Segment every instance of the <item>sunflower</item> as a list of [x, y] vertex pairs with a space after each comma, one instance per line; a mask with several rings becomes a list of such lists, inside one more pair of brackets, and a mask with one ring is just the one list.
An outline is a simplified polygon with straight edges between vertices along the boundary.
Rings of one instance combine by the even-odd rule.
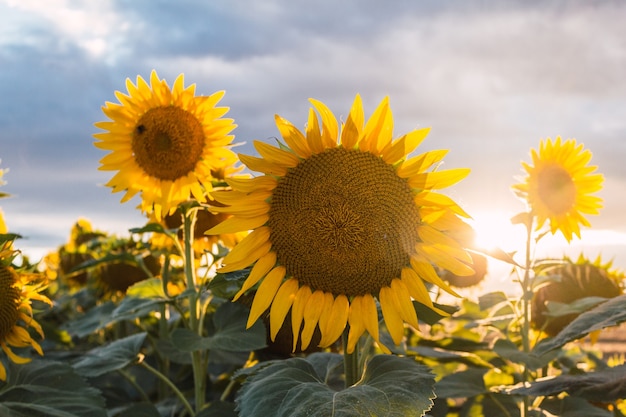
[[[42, 275], [16, 271], [10, 264], [10, 260], [16, 252], [10, 249], [8, 245], [4, 245], [0, 252], [0, 347], [12, 362], [19, 364], [27, 363], [31, 359], [18, 356], [11, 349], [18, 348], [32, 347], [40, 355], [44, 354], [41, 347], [32, 337], [28, 330], [32, 327], [43, 339], [44, 335], [41, 326], [34, 320], [31, 301], [36, 300], [51, 304], [50, 300], [40, 293], [46, 286], [46, 282]], [[6, 369], [0, 360], [0, 380], [6, 380]]]
[[310, 108], [305, 134], [283, 118], [276, 116], [276, 124], [286, 144], [276, 147], [257, 141], [253, 142], [261, 157], [240, 155], [240, 160], [252, 170], [265, 174], [256, 178], [227, 180], [233, 191], [212, 193], [215, 199], [228, 207], [212, 207], [215, 212], [226, 212], [234, 215], [209, 231], [215, 234], [252, 230], [225, 258], [221, 272], [233, 271], [254, 264], [236, 299], [260, 282], [253, 301], [248, 322], [249, 327], [269, 308], [270, 336], [274, 339], [290, 309], [294, 351], [300, 334], [302, 350], [307, 348], [316, 329], [321, 331], [320, 346], [325, 347], [335, 342], [349, 323], [348, 351], [352, 352], [360, 336], [367, 332], [380, 344], [376, 298], [380, 303], [384, 320], [394, 342], [399, 343], [404, 335], [404, 321], [417, 328], [418, 323], [412, 299], [434, 308], [424, 281], [435, 284], [454, 294], [453, 290], [437, 276], [435, 267], [442, 267], [460, 275], [472, 275], [471, 259], [461, 245], [447, 234], [469, 227], [459, 216], [469, 217], [452, 199], [432, 191], [457, 183], [470, 172], [466, 169], [439, 171], [431, 170], [447, 155], [445, 150], [427, 152], [413, 158], [406, 157], [425, 139], [429, 129], [416, 130], [392, 141], [393, 119], [386, 97], [365, 124], [361, 98], [357, 95], [348, 117], [340, 132], [336, 118], [322, 102], [310, 100], [322, 119]]
[[224, 170], [237, 161], [235, 154], [229, 149], [233, 136], [228, 134], [236, 127], [232, 119], [221, 118], [228, 111], [228, 107], [215, 107], [225, 92], [217, 92], [209, 96], [195, 96], [195, 85], [185, 87], [182, 73], [177, 77], [171, 89], [165, 81], [159, 79], [156, 71], [151, 72], [150, 85], [139, 76], [135, 86], [128, 78], [126, 84], [128, 95], [116, 91], [119, 104], [107, 102], [102, 111], [111, 121], [98, 122], [94, 125], [108, 132], [94, 134], [96, 147], [112, 151], [101, 159], [101, 170], [118, 171], [106, 185], [113, 188], [113, 192], [126, 191], [122, 202], [128, 201], [140, 191], [142, 199], [140, 207], [145, 213], [153, 213], [159, 219], [174, 212], [178, 204], [189, 199], [190, 194], [199, 201], [205, 201], [206, 192], [212, 189], [213, 174]]
[[574, 235], [580, 238], [580, 224], [589, 228], [590, 224], [583, 215], [597, 215], [602, 205], [602, 199], [592, 194], [602, 189], [603, 178], [601, 174], [593, 173], [598, 167], [588, 165], [593, 154], [584, 148], [582, 144], [577, 144], [576, 139], [569, 139], [563, 142], [558, 136], [554, 142], [550, 138], [541, 141], [539, 151], [531, 150], [533, 165], [522, 162], [523, 167], [528, 175], [522, 183], [514, 185], [513, 189], [518, 196], [527, 201], [531, 209], [531, 213], [537, 218], [537, 231], [549, 220], [551, 234], [561, 231], [569, 243]]
[[531, 325], [551, 336], [555, 336], [567, 325], [580, 315], [579, 312], [556, 316], [550, 316], [549, 303], [570, 304], [587, 297], [595, 297], [612, 298], [623, 294], [623, 283], [625, 276], [623, 272], [612, 268], [612, 262], [603, 263], [600, 257], [592, 262], [581, 255], [576, 262], [566, 257], [561, 260], [546, 260], [538, 262], [534, 268], [536, 276], [540, 279], [541, 284], [533, 290], [531, 316]]

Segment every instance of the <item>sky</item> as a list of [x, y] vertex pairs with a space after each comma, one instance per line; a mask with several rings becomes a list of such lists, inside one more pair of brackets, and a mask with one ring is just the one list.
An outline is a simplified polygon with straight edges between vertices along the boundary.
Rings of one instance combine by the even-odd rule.
[[509, 227], [508, 218], [526, 208], [509, 189], [523, 175], [521, 161], [530, 161], [530, 150], [547, 137], [575, 138], [593, 152], [592, 162], [606, 178], [601, 193], [605, 205], [600, 215], [589, 217], [593, 227], [582, 231], [582, 239], [565, 250], [558, 239], [546, 243], [545, 252], [558, 256], [565, 251], [601, 257], [626, 270], [626, 81], [626, 2], [581, 0], [553, 1], [409, 0], [319, 0], [314, 2], [297, 0], [108, 0], [0, 0], [0, 168], [9, 168], [2, 191], [13, 196], [0, 202], [9, 230], [25, 236], [16, 245], [34, 258], [66, 242], [73, 222], [86, 217], [95, 228], [125, 235], [129, 228], [141, 226], [146, 220], [135, 208], [139, 200], [119, 204], [122, 194], [114, 194], [104, 185], [114, 173], [97, 170], [105, 152], [93, 147], [94, 122], [107, 120], [100, 109], [106, 101], [116, 102], [114, 91], [125, 90], [125, 79], [148, 78], [152, 68], [170, 83], [183, 72], [186, 85], [194, 83], [199, 94], [227, 91], [220, 104], [230, 107], [229, 117], [235, 118], [237, 151], [256, 156], [252, 140], [272, 142], [278, 134], [273, 117], [276, 113], [303, 128], [312, 97], [325, 102], [338, 117], [346, 116], [357, 92], [362, 97], [367, 117], [384, 96], [389, 96], [395, 122], [395, 137], [421, 126], [433, 129], [418, 151], [450, 149], [443, 168], [471, 168], [471, 176], [446, 191], [474, 217], [486, 235], [505, 247], [515, 241], [517, 232]]

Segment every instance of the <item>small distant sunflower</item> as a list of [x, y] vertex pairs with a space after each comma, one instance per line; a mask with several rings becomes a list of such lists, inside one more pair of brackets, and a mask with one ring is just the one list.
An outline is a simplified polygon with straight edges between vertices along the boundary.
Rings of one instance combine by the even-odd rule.
[[583, 215], [596, 215], [602, 207], [602, 199], [592, 194], [602, 189], [603, 178], [601, 174], [593, 173], [598, 167], [588, 165], [593, 154], [572, 138], [562, 142], [559, 136], [554, 142], [550, 138], [541, 141], [539, 151], [531, 150], [533, 165], [522, 162], [523, 167], [528, 175], [522, 183], [514, 185], [513, 189], [519, 197], [527, 201], [537, 220], [537, 231], [549, 220], [551, 234], [560, 231], [569, 243], [574, 235], [580, 238], [580, 224], [589, 228], [590, 224]]
[[418, 322], [411, 298], [434, 308], [424, 281], [428, 281], [454, 293], [436, 274], [435, 265], [461, 275], [474, 273], [467, 263], [472, 260], [462, 246], [447, 234], [469, 226], [458, 216], [468, 216], [452, 199], [432, 191], [455, 184], [468, 174], [468, 169], [437, 171], [431, 170], [446, 156], [447, 150], [430, 151], [413, 158], [406, 158], [425, 138], [429, 129], [416, 130], [392, 141], [393, 118], [386, 97], [365, 125], [361, 98], [357, 95], [348, 117], [340, 132], [336, 118], [324, 104], [316, 100], [310, 101], [321, 116], [321, 124], [314, 110], [310, 109], [306, 130], [304, 134], [288, 121], [276, 115], [276, 124], [286, 144], [277, 148], [255, 140], [255, 146], [262, 158], [240, 155], [240, 160], [251, 169], [266, 174], [255, 178], [227, 180], [233, 191], [212, 193], [215, 199], [228, 207], [212, 207], [215, 212], [226, 212], [234, 215], [209, 231], [215, 234], [252, 230], [224, 259], [223, 273], [254, 265], [236, 299], [260, 282], [252, 303], [248, 326], [252, 325], [269, 307], [270, 335], [274, 340], [290, 309], [294, 351], [300, 334], [301, 349], [307, 348], [317, 327], [321, 333], [320, 347], [335, 343], [349, 323], [348, 351], [352, 352], [360, 336], [367, 331], [380, 345], [376, 299], [380, 302], [385, 322], [394, 342], [399, 343], [404, 335], [404, 321], [417, 328]]
[[224, 171], [226, 166], [236, 163], [236, 155], [229, 149], [233, 136], [228, 134], [236, 127], [232, 119], [221, 118], [228, 112], [228, 107], [215, 107], [225, 92], [217, 92], [209, 96], [195, 96], [195, 84], [185, 87], [182, 73], [177, 77], [171, 89], [165, 81], [159, 79], [156, 71], [152, 71], [149, 84], [138, 76], [136, 86], [128, 78], [126, 84], [128, 95], [116, 91], [116, 96], [121, 104], [107, 102], [102, 111], [112, 120], [96, 123], [95, 126], [108, 132], [94, 134], [96, 147], [112, 151], [101, 160], [101, 170], [118, 171], [106, 185], [113, 188], [113, 192], [126, 191], [122, 202], [128, 201], [140, 191], [142, 199], [141, 208], [145, 213], [153, 213], [159, 219], [174, 212], [178, 204], [189, 199], [190, 195], [203, 203], [207, 191], [212, 190], [213, 173]]
[[[39, 355], [43, 354], [41, 347], [30, 335], [28, 328], [33, 328], [43, 339], [44, 335], [41, 326], [34, 320], [31, 304], [31, 300], [39, 300], [50, 304], [50, 300], [39, 292], [45, 289], [46, 283], [41, 275], [16, 271], [13, 267], [7, 264], [6, 260], [13, 255], [14, 251], [4, 248], [0, 252], [0, 347], [12, 362], [19, 364], [27, 363], [31, 359], [18, 356], [11, 349], [31, 346]], [[0, 360], [0, 380], [6, 380], [6, 370]]]

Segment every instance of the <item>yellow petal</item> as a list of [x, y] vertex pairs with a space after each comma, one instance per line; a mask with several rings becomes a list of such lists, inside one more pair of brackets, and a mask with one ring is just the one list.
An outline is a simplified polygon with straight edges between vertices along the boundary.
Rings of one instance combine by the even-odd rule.
[[297, 292], [299, 288], [298, 280], [290, 278], [281, 285], [271, 306], [270, 313], [270, 336], [272, 341], [274, 341], [278, 332], [282, 326], [285, 318], [294, 301]]
[[423, 281], [419, 276], [413, 269], [409, 268], [403, 268], [401, 274], [401, 278], [403, 282], [406, 286], [408, 290], [410, 295], [417, 301], [427, 306], [432, 308], [434, 307], [428, 291]]
[[[253, 231], [248, 235], [234, 248], [224, 257], [223, 262], [226, 266], [220, 270], [223, 272], [230, 272], [234, 270], [229, 267], [230, 263], [235, 263], [247, 260], [251, 253], [269, 240], [270, 230], [268, 226], [263, 226]], [[254, 262], [252, 260], [248, 265]]]
[[312, 293], [311, 289], [306, 285], [301, 287], [296, 294], [292, 308], [292, 323], [293, 345], [293, 351], [295, 351], [301, 330], [301, 326], [303, 318], [304, 312], [305, 307]]
[[423, 259], [421, 256], [416, 256], [411, 258], [410, 262], [411, 266], [415, 271], [418, 275], [418, 276], [426, 281], [436, 285], [444, 290], [449, 293], [457, 297], [461, 296], [453, 290], [447, 283], [440, 278], [431, 264]]
[[312, 154], [305, 137], [304, 136], [301, 131], [288, 121], [277, 115], [275, 115], [276, 124], [280, 132], [288, 147], [294, 151], [299, 157], [305, 159], [309, 158]]
[[391, 288], [397, 308], [400, 313], [403, 320], [412, 326], [417, 329], [419, 325], [415, 309], [411, 301], [408, 289], [401, 279], [395, 278], [391, 283]]
[[389, 107], [389, 98], [385, 97], [371, 116], [365, 126], [363, 133], [363, 137], [361, 140], [360, 150], [367, 151], [378, 156], [383, 148], [384, 149], [392, 139], [393, 129], [393, 119], [391, 111]]
[[360, 95], [357, 94], [352, 106], [347, 120], [342, 128], [341, 137], [341, 144], [346, 149], [353, 149], [359, 140], [364, 122], [364, 114]]
[[269, 162], [273, 164], [279, 165], [285, 167], [294, 167], [299, 164], [300, 160], [296, 155], [288, 151], [281, 149], [275, 147], [260, 141], [254, 140], [254, 145], [257, 150], [262, 157]]
[[459, 169], [454, 169], [418, 174], [408, 179], [409, 186], [416, 189], [428, 190], [445, 188], [455, 184], [465, 178], [470, 173], [470, 169], [464, 168], [457, 168]]
[[225, 220], [204, 233], [210, 235], [218, 235], [251, 230], [266, 224], [269, 219], [269, 213], [257, 216], [247, 218], [238, 216], [234, 216]]
[[413, 158], [404, 161], [402, 165], [398, 168], [397, 173], [401, 178], [409, 178], [421, 173], [425, 172], [435, 164], [440, 162], [446, 156], [449, 151], [447, 150], [434, 150], [422, 154]]
[[387, 286], [381, 288], [379, 295], [379, 300], [383, 314], [384, 321], [393, 341], [397, 345], [402, 341], [404, 334], [404, 323], [401, 316], [395, 301], [393, 292], [391, 288]]
[[233, 189], [233, 190], [240, 191], [244, 193], [248, 193], [259, 190], [273, 190], [277, 186], [278, 182], [276, 178], [269, 176], [259, 176], [261, 177], [247, 178], [227, 178], [226, 181]]
[[304, 326], [301, 335], [301, 347], [304, 351], [309, 345], [323, 309], [331, 307], [326, 304], [327, 300], [323, 291], [317, 290], [309, 297], [303, 312]]
[[363, 296], [357, 296], [353, 298], [350, 304], [350, 307], [348, 319], [350, 325], [348, 337], [347, 353], [353, 353], [357, 343], [365, 330], [365, 326], [362, 313], [362, 305], [361, 303]]
[[328, 316], [323, 319], [320, 316], [320, 326], [322, 335], [323, 336], [319, 346], [326, 347], [334, 343], [342, 334], [347, 324], [349, 312], [349, 302], [346, 296], [340, 293], [333, 301], [332, 306], [328, 311]]
[[262, 158], [259, 158], [247, 155], [239, 154], [239, 158], [241, 162], [247, 166], [250, 170], [261, 172], [265, 174], [280, 176], [284, 176], [287, 172], [287, 168], [283, 166], [276, 164], [270, 162]]
[[317, 110], [320, 114], [322, 119], [322, 136], [321, 138], [325, 148], [333, 148], [337, 146], [338, 126], [337, 120], [333, 114], [327, 106], [323, 103], [317, 100], [313, 99], [309, 99], [309, 100]]
[[285, 275], [285, 268], [282, 266], [277, 266], [265, 276], [256, 293], [252, 304], [250, 313], [247, 324], [247, 328], [250, 328], [270, 305], [276, 294]]
[[[244, 283], [240, 291], [239, 291], [232, 300], [235, 301], [240, 298], [243, 294], [255, 285], [276, 265], [276, 256], [275, 252], [269, 252], [258, 260], [253, 267], [248, 277]], [[218, 272], [222, 272], [221, 268]]]
[[319, 154], [325, 150], [324, 144], [321, 137], [318, 119], [313, 109], [309, 109], [309, 115], [307, 124], [306, 129], [306, 135], [308, 144], [311, 150], [315, 154]]

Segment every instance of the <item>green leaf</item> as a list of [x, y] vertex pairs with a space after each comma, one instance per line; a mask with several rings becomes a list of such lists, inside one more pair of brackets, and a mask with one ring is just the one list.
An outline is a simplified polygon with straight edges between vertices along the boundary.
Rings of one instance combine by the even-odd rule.
[[[417, 301], [413, 301], [413, 305], [419, 320], [429, 325], [437, 324], [442, 318], [447, 317], [433, 310], [429, 307]], [[435, 307], [449, 314], [453, 314], [458, 310], [458, 306], [452, 306], [433, 303]]]
[[159, 278], [150, 278], [138, 282], [129, 287], [126, 292], [126, 296], [141, 298], [154, 298], [167, 299], [163, 291], [163, 281]]
[[75, 336], [81, 338], [93, 333], [94, 332], [116, 321], [111, 316], [116, 307], [114, 303], [110, 301], [108, 301], [103, 304], [92, 308], [80, 317], [69, 322], [64, 323], [61, 327], [61, 329], [67, 331], [71, 336]]
[[610, 411], [595, 406], [583, 399], [574, 397], [567, 397], [563, 398], [548, 398], [543, 400], [540, 405], [541, 409], [548, 411], [552, 415], [557, 415], [560, 417], [612, 417], [619, 414], [614, 414]]
[[327, 417], [370, 416], [403, 417], [423, 416], [432, 405], [434, 377], [425, 366], [418, 364], [410, 358], [385, 355], [374, 356], [367, 365], [365, 372], [361, 380], [353, 386], [337, 391], [328, 386], [318, 372], [321, 369], [335, 369], [334, 356], [326, 354], [323, 358], [315, 353], [306, 358], [292, 358], [274, 363], [264, 368], [248, 379], [242, 388], [236, 402], [240, 417], [270, 415], [280, 417]]
[[539, 356], [551, 350], [557, 349], [574, 340], [580, 339], [589, 333], [596, 330], [600, 330], [607, 327], [615, 326], [626, 321], [626, 295], [621, 295], [611, 299], [608, 301], [599, 305], [593, 309], [582, 314], [575, 319], [553, 338], [545, 339], [534, 347], [532, 354]]
[[245, 269], [228, 273], [219, 273], [209, 282], [208, 288], [214, 295], [226, 299], [232, 299], [237, 292], [241, 289], [243, 283], [250, 273], [250, 268]]
[[483, 295], [479, 297], [479, 305], [481, 310], [487, 310], [497, 305], [505, 303], [509, 303], [509, 298], [505, 293], [500, 291], [492, 292]]
[[180, 350], [190, 352], [200, 350], [221, 350], [235, 352], [246, 352], [266, 347], [266, 330], [262, 322], [258, 321], [247, 330], [246, 325], [249, 312], [248, 308], [237, 303], [225, 302], [219, 306], [211, 318], [213, 328], [209, 337], [202, 337], [187, 328], [176, 328], [171, 335], [172, 344]]
[[19, 365], [9, 362], [7, 367], [8, 375], [6, 383], [0, 391], [0, 415], [22, 417], [106, 417], [104, 406], [104, 401], [99, 391], [89, 386], [83, 377], [77, 374], [69, 365], [57, 362], [45, 360], [34, 360], [28, 364]]
[[537, 396], [550, 396], [559, 394], [565, 392], [574, 397], [578, 397], [583, 398], [589, 401], [607, 403], [626, 398], [626, 365], [620, 365], [618, 366], [584, 374], [562, 375], [548, 378], [534, 382], [528, 387], [522, 387], [513, 389], [508, 392], [515, 394]]
[[552, 301], [546, 302], [547, 311], [543, 314], [551, 318], [564, 316], [572, 314], [579, 314], [586, 311], [608, 300], [604, 297], [591, 296], [578, 299], [570, 303], [564, 303]]
[[523, 352], [511, 341], [507, 339], [498, 339], [494, 345], [493, 350], [501, 357], [516, 363], [520, 363], [526, 365], [531, 370], [535, 370], [543, 367], [550, 363], [557, 355], [557, 352], [552, 353], [548, 352], [540, 357]]
[[145, 317], [151, 314], [155, 311], [159, 311], [159, 305], [167, 302], [166, 300], [157, 298], [146, 298], [132, 297], [126, 296], [122, 301], [114, 310], [111, 314], [111, 318], [110, 323], [126, 320], [133, 320], [137, 318]]
[[161, 224], [157, 223], [150, 223], [140, 228], [133, 228], [129, 229], [129, 232], [133, 234], [150, 233], [150, 232], [161, 233], [168, 233], [169, 231], [164, 228]]
[[434, 360], [437, 364], [448, 363], [463, 363], [468, 365], [489, 368], [493, 366], [478, 355], [463, 351], [459, 351], [445, 350], [437, 348], [433, 348], [424, 346], [409, 346], [407, 350], [416, 352], [421, 358]]
[[435, 391], [437, 397], [448, 398], [467, 398], [487, 393], [489, 392], [484, 383], [483, 376], [489, 369], [470, 369], [464, 371], [458, 372], [444, 376], [435, 386]]
[[135, 361], [146, 336], [146, 333], [140, 333], [117, 340], [105, 346], [95, 348], [85, 353], [78, 361], [74, 362], [73, 367], [79, 374], [89, 377], [95, 377], [114, 370], [120, 369]]

